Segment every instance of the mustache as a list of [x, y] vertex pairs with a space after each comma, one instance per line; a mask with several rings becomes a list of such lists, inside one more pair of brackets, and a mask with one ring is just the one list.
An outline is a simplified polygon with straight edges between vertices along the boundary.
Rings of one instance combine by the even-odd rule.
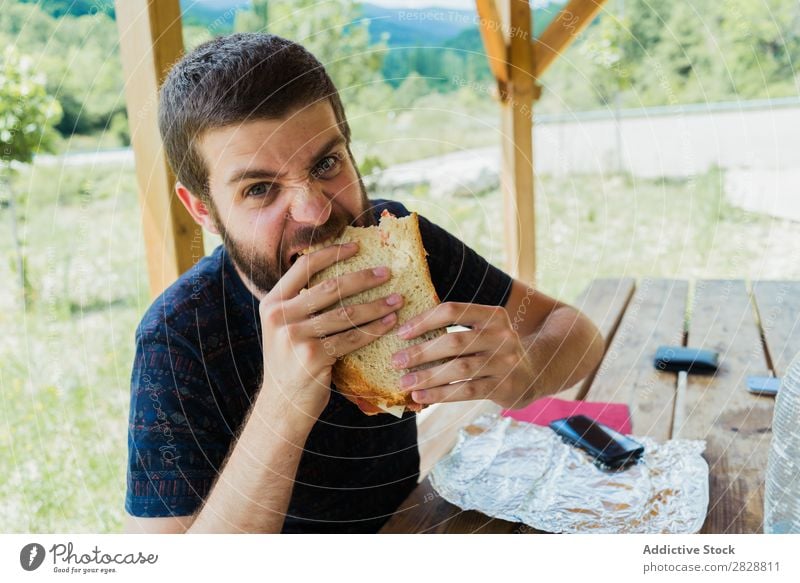
[[347, 226], [353, 223], [355, 219], [346, 215], [338, 214], [332, 216], [324, 225], [315, 227], [305, 227], [295, 232], [294, 236], [289, 248], [305, 248], [315, 244], [324, 242], [341, 234]]

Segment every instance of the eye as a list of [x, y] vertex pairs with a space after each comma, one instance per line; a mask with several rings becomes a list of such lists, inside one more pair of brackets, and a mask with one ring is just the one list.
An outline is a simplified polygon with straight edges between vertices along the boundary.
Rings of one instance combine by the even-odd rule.
[[329, 179], [334, 177], [341, 171], [341, 159], [339, 155], [331, 155], [322, 159], [312, 173], [314, 178], [319, 179]]
[[258, 183], [251, 186], [245, 191], [245, 197], [261, 197], [275, 192], [277, 189], [276, 185], [272, 183], [265, 183], [261, 182], [263, 183]]

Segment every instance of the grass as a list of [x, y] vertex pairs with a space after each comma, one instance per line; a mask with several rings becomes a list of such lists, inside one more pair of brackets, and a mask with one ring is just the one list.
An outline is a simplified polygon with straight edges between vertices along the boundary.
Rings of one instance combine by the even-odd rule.
[[[537, 225], [536, 229], [537, 287], [549, 294], [570, 302], [594, 279], [604, 277], [629, 277], [775, 279], [800, 279], [800, 266], [792, 261], [789, 246], [796, 247], [796, 223], [738, 210], [725, 200], [720, 172], [712, 171], [692, 180], [646, 180], [616, 175], [581, 175], [565, 177], [538, 177], [535, 189]], [[393, 196], [456, 234], [495, 265], [505, 266], [503, 243], [503, 206], [500, 192], [496, 191], [480, 196], [442, 200], [421, 188], [414, 192], [383, 193], [382, 196]]]
[[[35, 292], [31, 305], [22, 310], [17, 285], [5, 286], [0, 294], [0, 324], [4, 332], [0, 341], [0, 392], [3, 425], [0, 467], [0, 487], [4, 493], [0, 521], [5, 532], [114, 532], [121, 526], [125, 471], [126, 428], [125, 424], [133, 349], [133, 331], [148, 301], [133, 169], [106, 167], [97, 169], [37, 167], [16, 177], [16, 191], [29, 193], [20, 208], [26, 217], [21, 234], [27, 248], [29, 275]], [[0, 251], [6, 259], [13, 257], [10, 235], [0, 241]], [[0, 266], [3, 280], [17, 284], [6, 260]], [[0, 219], [9, 220], [7, 210]]]
[[[17, 191], [29, 193], [22, 207], [26, 218], [22, 232], [35, 296], [29, 307], [21, 309], [11, 261], [13, 246], [7, 229], [0, 241], [0, 277], [9, 284], [0, 289], [0, 396], [4, 429], [0, 434], [0, 489], [3, 493], [0, 516], [4, 532], [114, 532], [120, 530], [123, 513], [126, 453], [126, 424], [134, 329], [149, 302], [135, 179], [131, 168], [112, 166], [98, 168], [36, 167], [23, 171], [15, 180]], [[789, 262], [793, 254], [783, 253], [797, 225], [736, 210], [725, 203], [718, 171], [689, 182], [635, 179], [623, 176], [544, 177], [537, 182], [537, 252], [540, 288], [570, 302], [592, 278], [607, 276], [800, 278], [800, 266]], [[457, 235], [495, 264], [503, 266], [503, 209], [499, 191], [476, 197], [440, 199], [423, 187], [411, 192], [371, 193], [400, 200]], [[0, 220], [8, 224], [8, 210], [0, 210]]]

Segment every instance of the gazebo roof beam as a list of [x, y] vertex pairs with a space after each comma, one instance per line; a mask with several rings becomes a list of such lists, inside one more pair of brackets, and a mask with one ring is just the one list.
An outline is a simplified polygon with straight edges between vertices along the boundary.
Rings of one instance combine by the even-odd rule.
[[535, 75], [538, 80], [547, 69], [567, 48], [584, 29], [593, 21], [604, 5], [606, 0], [571, 0], [548, 26], [539, 38], [534, 40], [534, 50]]

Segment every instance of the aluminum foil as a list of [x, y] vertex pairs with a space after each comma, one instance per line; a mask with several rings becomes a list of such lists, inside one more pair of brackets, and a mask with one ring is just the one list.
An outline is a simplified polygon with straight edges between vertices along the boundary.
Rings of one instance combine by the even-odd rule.
[[431, 476], [432, 486], [446, 500], [465, 510], [476, 510], [493, 517], [526, 524], [539, 530], [556, 533], [693, 533], [699, 531], [705, 519], [708, 505], [708, 466], [701, 454], [705, 448], [705, 440], [673, 440], [660, 444], [647, 437], [633, 437], [645, 447], [645, 453], [638, 463], [621, 471], [605, 471], [597, 468], [582, 450], [566, 444], [549, 428], [521, 422], [494, 414], [482, 416], [460, 431], [458, 442], [451, 452], [434, 467]]

